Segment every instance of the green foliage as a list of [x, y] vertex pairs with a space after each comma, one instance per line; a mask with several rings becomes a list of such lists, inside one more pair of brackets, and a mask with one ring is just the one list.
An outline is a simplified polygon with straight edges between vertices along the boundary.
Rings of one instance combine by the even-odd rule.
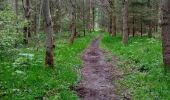
[[13, 12], [10, 8], [6, 7], [3, 11], [0, 11], [0, 56], [1, 60], [5, 58], [5, 57], [7, 58], [6, 56], [10, 55], [10, 56], [14, 55], [16, 50], [15, 47], [17, 45], [19, 45], [20, 41], [19, 43], [20, 37], [19, 39], [20, 33], [17, 33], [17, 28], [23, 27], [22, 26], [22, 20], [21, 23], [16, 24], [16, 17], [15, 12]]
[[22, 99], [26, 100], [39, 99], [62, 100], [74, 100], [78, 99], [77, 95], [76, 94], [70, 87], [74, 86], [77, 82], [78, 77], [78, 69], [80, 68], [81, 64], [80, 57], [81, 53], [86, 47], [90, 41], [91, 40], [91, 36], [87, 36], [89, 37], [85, 37], [76, 39], [74, 44], [73, 45], [69, 45], [67, 40], [65, 39], [61, 39], [57, 40], [56, 44], [55, 57], [55, 66], [53, 69], [45, 67], [44, 66], [44, 59], [45, 53], [44, 48], [40, 48], [38, 52], [35, 48], [21, 48], [21, 49], [17, 51], [19, 52], [17, 56], [13, 56], [15, 57], [15, 61], [13, 62], [9, 61], [9, 62], [0, 62], [0, 98], [9, 100], [13, 99], [14, 100]]
[[[107, 36], [109, 35], [105, 35], [102, 41], [102, 46], [107, 49], [112, 51], [114, 55], [119, 56], [120, 58], [120, 62], [119, 60], [118, 67], [124, 72], [123, 79], [119, 80], [117, 84], [120, 84], [124, 89], [128, 88], [132, 95], [132, 99], [135, 100], [169, 100], [170, 98], [169, 93], [170, 95], [170, 83], [169, 74], [165, 75], [164, 68], [162, 64], [162, 51], [161, 44], [159, 40], [153, 38], [149, 39], [146, 37], [130, 37], [129, 41], [129, 45], [125, 46], [121, 43], [121, 38], [120, 36], [112, 37], [114, 38]], [[119, 92], [123, 93], [125, 91], [123, 90]]]

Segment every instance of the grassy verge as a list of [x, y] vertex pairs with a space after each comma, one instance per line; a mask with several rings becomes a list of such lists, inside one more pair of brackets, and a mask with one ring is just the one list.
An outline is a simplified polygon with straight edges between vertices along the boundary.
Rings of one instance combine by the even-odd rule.
[[118, 62], [118, 66], [123, 72], [123, 78], [119, 80], [117, 80], [117, 86], [118, 84], [120, 89], [119, 91], [122, 95], [122, 96], [126, 97], [127, 95], [131, 95], [132, 100], [169, 100], [170, 98], [170, 75], [168, 74], [165, 75], [164, 70], [164, 68], [162, 64], [162, 58], [161, 43], [158, 39], [154, 39], [154, 38], [149, 39], [146, 37], [130, 37], [129, 41], [129, 45], [126, 46], [122, 45], [121, 38], [120, 36], [113, 37], [109, 37], [109, 35], [105, 34], [102, 40], [102, 42], [101, 46], [106, 49], [110, 51], [116, 56], [120, 57], [120, 61]]
[[78, 99], [78, 98], [75, 92], [70, 89], [70, 87], [76, 84], [78, 78], [77, 71], [80, 68], [81, 64], [80, 56], [82, 51], [86, 48], [93, 36], [94, 35], [83, 37], [76, 39], [74, 44], [73, 45], [69, 45], [67, 40], [66, 39], [62, 39], [56, 40], [56, 46], [57, 46], [55, 50], [55, 64], [56, 62], [55, 68], [51, 69], [44, 66], [44, 48], [40, 48], [38, 52], [33, 48], [25, 48], [17, 50], [18, 54], [16, 56], [10, 57], [16, 59], [13, 61], [8, 60], [10, 61], [1, 62], [0, 60], [0, 99], [16, 100], [20, 99], [27, 100], [39, 99], [70, 100], [74, 100]]

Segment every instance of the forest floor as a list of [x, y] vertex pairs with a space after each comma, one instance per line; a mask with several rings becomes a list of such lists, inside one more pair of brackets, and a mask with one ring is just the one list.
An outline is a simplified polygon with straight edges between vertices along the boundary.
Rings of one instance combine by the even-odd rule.
[[118, 76], [116, 76], [116, 79], [113, 79], [116, 87], [116, 91], [115, 93], [120, 97], [126, 100], [127, 99], [129, 100], [129, 98], [135, 100], [170, 100], [170, 77], [169, 79], [170, 74], [165, 72], [165, 71], [162, 60], [162, 51], [160, 38], [149, 38], [146, 36], [141, 37], [139, 36], [132, 37], [131, 35], [129, 38], [129, 44], [125, 46], [122, 44], [122, 40], [121, 35], [119, 35], [112, 37], [107, 33], [102, 35], [104, 36], [103, 37], [100, 44], [100, 48], [104, 49], [106, 52], [110, 52], [110, 57], [106, 57], [109, 61], [111, 59], [113, 55], [117, 58], [115, 66], [112, 68], [116, 68], [116, 71], [118, 71]]
[[[111, 37], [108, 33], [104, 33], [102, 37], [94, 38], [101, 32], [97, 31], [86, 35], [86, 37], [77, 37], [73, 45], [68, 44], [68, 38], [63, 37], [61, 38], [57, 38], [55, 44], [56, 44], [56, 48], [54, 52], [55, 67], [52, 69], [44, 66], [44, 59], [45, 53], [44, 44], [41, 44], [37, 51], [37, 48], [33, 48], [33, 44], [27, 47], [23, 46], [24, 47], [17, 48], [10, 52], [5, 53], [1, 53], [0, 62], [0, 100], [21, 100], [19, 99], [28, 100], [40, 100], [44, 99], [55, 100], [79, 100], [79, 96], [83, 100], [107, 100], [111, 98], [121, 100], [123, 97], [123, 100], [170, 100], [170, 74], [166, 73], [165, 72], [162, 62], [162, 53], [161, 42], [159, 38], [149, 38], [146, 36], [141, 37], [137, 36], [133, 37], [129, 36], [129, 43], [126, 47], [122, 43], [122, 39], [121, 35], [117, 34], [117, 36]], [[43, 43], [45, 39], [45, 34], [41, 34], [40, 43]], [[79, 77], [80, 68], [82, 68], [81, 71], [82, 78]], [[75, 88], [72, 88], [77, 85], [79, 85]]]
[[[102, 50], [99, 48], [99, 44], [101, 39], [101, 36], [100, 36], [96, 38], [92, 41], [92, 42], [90, 46], [86, 49], [82, 56], [83, 63], [83, 67], [81, 71], [82, 76], [82, 80], [80, 82], [76, 90], [78, 93], [78, 94], [82, 100], [114, 100], [117, 98], [114, 91], [115, 89], [115, 87], [112, 81], [113, 80], [112, 78], [114, 70], [113, 72], [112, 70], [113, 66], [108, 62], [107, 63], [106, 56], [106, 52]], [[115, 59], [114, 56], [113, 59]]]
[[[44, 59], [45, 53], [44, 44], [40, 44], [40, 46], [38, 50], [31, 45], [27, 47], [23, 47], [17, 48], [14, 54], [12, 55], [11, 53], [7, 55], [4, 55], [4, 59], [0, 57], [0, 100], [35, 100], [33, 99], [40, 100], [44, 99], [55, 100], [78, 100], [78, 95], [77, 97], [76, 92], [69, 88], [72, 86], [74, 86], [79, 78], [77, 74], [78, 70], [79, 70], [81, 65], [81, 61], [80, 57], [82, 53], [95, 36], [96, 33], [93, 33], [89, 35], [86, 35], [86, 37], [80, 37], [76, 38], [74, 44], [70, 45], [68, 42], [68, 38], [63, 37], [61, 38], [57, 38], [56, 44], [56, 48], [54, 52], [55, 67], [52, 69], [44, 65]], [[45, 39], [45, 35], [41, 35], [41, 42], [39, 43], [43, 43]]]

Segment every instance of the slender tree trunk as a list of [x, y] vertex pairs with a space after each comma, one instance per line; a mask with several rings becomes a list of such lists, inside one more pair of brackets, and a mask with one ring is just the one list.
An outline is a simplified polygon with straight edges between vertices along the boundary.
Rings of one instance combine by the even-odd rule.
[[151, 20], [149, 24], [149, 28], [148, 37], [151, 38], [152, 38], [152, 25]]
[[128, 43], [128, 0], [123, 0], [123, 10], [122, 8], [123, 12], [123, 42], [126, 46]]
[[76, 16], [75, 7], [76, 9], [75, 4], [75, 0], [74, 1], [70, 0], [71, 6], [72, 4], [72, 10], [73, 8], [72, 13], [72, 18], [71, 31], [70, 44], [73, 44], [76, 34]]
[[89, 0], [89, 32], [93, 31], [92, 30], [92, 23], [93, 19], [92, 12], [92, 0]]
[[112, 20], [113, 17], [111, 12], [110, 16], [109, 29], [110, 36], [112, 36], [112, 32], [113, 28], [112, 30], [113, 18]]
[[95, 7], [93, 5], [93, 31], [95, 31]]
[[133, 15], [133, 38], [135, 35], [135, 21], [134, 12]]
[[143, 18], [141, 16], [141, 38], [143, 35]]
[[85, 0], [83, 0], [83, 27], [84, 37], [86, 34], [86, 28], [85, 15]]
[[143, 33], [146, 33], [146, 25], [143, 25]]
[[61, 6], [60, 8], [61, 1], [60, 0], [56, 0], [56, 4], [57, 12], [55, 19], [56, 19], [56, 26], [57, 30], [56, 31], [57, 33], [61, 31], [61, 14], [60, 16], [61, 12]]
[[[35, 21], [35, 36], [36, 34], [35, 47], [36, 45], [38, 50], [39, 40], [39, 32], [41, 24], [41, 20], [42, 10], [43, 3], [42, 0], [39, 0], [40, 3], [38, 8], [38, 6], [36, 8]], [[37, 0], [36, 2], [37, 4], [35, 5], [38, 5], [38, 2]]]
[[46, 38], [46, 51], [45, 64], [50, 66], [53, 67], [54, 65], [54, 48], [53, 33], [53, 24], [51, 15], [50, 10], [49, 4], [49, 0], [43, 0], [43, 6], [44, 4], [43, 9], [43, 11], [45, 23], [45, 31], [47, 35]]
[[163, 53], [163, 57], [164, 65], [169, 68], [170, 68], [170, 0], [162, 0], [162, 9], [161, 7], [162, 13], [162, 39]]
[[[149, 25], [148, 37], [151, 38], [152, 38], [152, 19], [151, 21], [152, 18], [150, 18]], [[150, 17], [151, 17], [151, 14], [150, 14], [152, 10], [151, 1], [152, 0], [148, 0], [148, 1], [147, 5], [150, 11], [149, 13]]]
[[112, 26], [112, 36], [115, 36], [116, 34], [116, 17], [117, 16], [113, 15]]
[[31, 37], [30, 24], [30, 0], [26, 0], [24, 4], [24, 1], [22, 0], [23, 4], [24, 11], [24, 15], [28, 23], [28, 24], [24, 26], [24, 44], [28, 44], [28, 37]]
[[75, 5], [74, 9], [75, 17], [75, 26], [74, 31], [75, 29], [74, 37], [77, 37], [78, 33], [77, 28], [76, 24], [77, 26], [76, 21], [78, 17], [78, 14], [77, 9], [78, 9], [76, 4], [77, 2], [77, 0], [75, 0], [74, 7]]
[[[18, 26], [18, 17], [19, 13], [18, 8], [18, 0], [15, 0], [15, 5], [16, 17], [16, 23]], [[19, 29], [18, 31], [18, 27], [16, 29], [18, 34]]]
[[159, 25], [157, 24], [155, 28], [155, 31], [158, 32], [158, 29]]
[[40, 5], [39, 9], [36, 10], [38, 10], [36, 22], [36, 34], [40, 33], [39, 32], [41, 20], [42, 8], [43, 5], [42, 0], [38, 0], [40, 1]]
[[116, 36], [116, 16], [114, 14], [113, 19], [113, 31], [112, 31], [114, 36]]
[[115, 1], [113, 0], [109, 0], [111, 10], [110, 14], [111, 12], [110, 17], [110, 33], [112, 37], [114, 35], [115, 37], [116, 33], [116, 21], [115, 8]]

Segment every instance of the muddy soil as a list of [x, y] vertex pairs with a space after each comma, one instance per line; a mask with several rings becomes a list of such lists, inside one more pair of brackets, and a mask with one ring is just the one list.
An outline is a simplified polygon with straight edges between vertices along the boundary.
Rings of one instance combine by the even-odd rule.
[[82, 79], [79, 84], [77, 88], [76, 89], [81, 100], [118, 100], [118, 99], [114, 92], [115, 86], [114, 88], [112, 76], [111, 72], [112, 68], [111, 67], [113, 66], [108, 65], [108, 64], [105, 57], [104, 51], [102, 51], [99, 47], [100, 40], [101, 38], [99, 37], [95, 39], [94, 39], [91, 44], [89, 48], [88, 47], [82, 56], [83, 63], [83, 67], [81, 71], [82, 77]]

